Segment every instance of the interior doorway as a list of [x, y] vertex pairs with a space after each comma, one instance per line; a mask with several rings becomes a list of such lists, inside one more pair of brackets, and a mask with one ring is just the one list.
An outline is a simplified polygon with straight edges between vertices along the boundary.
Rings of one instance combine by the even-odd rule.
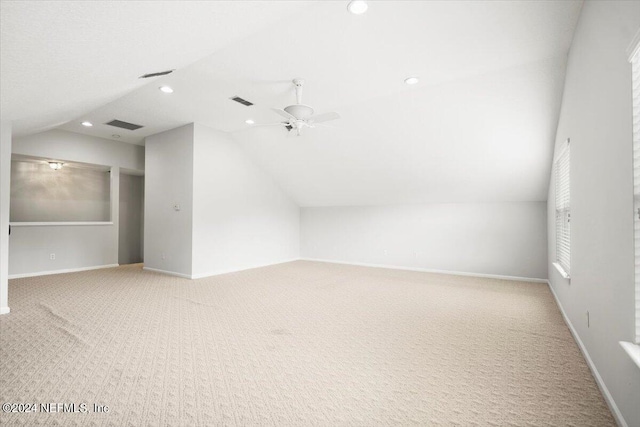
[[118, 262], [120, 265], [137, 263], [143, 262], [144, 247], [143, 246], [144, 214], [144, 176], [120, 173], [119, 198], [119, 235]]

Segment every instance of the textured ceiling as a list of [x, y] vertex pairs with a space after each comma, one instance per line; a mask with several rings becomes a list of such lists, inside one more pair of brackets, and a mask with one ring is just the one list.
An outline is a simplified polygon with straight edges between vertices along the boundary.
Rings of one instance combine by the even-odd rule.
[[[161, 1], [158, 10], [134, 2], [90, 2], [117, 17], [133, 4], [143, 25], [132, 19], [113, 28], [95, 30], [79, 23], [90, 18], [104, 24], [104, 11], [94, 11], [90, 5], [72, 6], [71, 18], [59, 14], [55, 24], [60, 34], [42, 46], [46, 38], [34, 27], [23, 7], [16, 7], [25, 21], [14, 25], [13, 38], [5, 41], [5, 5], [3, 1], [2, 64], [3, 115], [6, 109], [17, 122], [17, 132], [33, 132], [50, 126], [109, 138], [117, 132], [125, 142], [142, 143], [145, 136], [194, 121], [232, 133], [238, 144], [302, 206], [355, 205], [426, 202], [538, 201], [546, 198], [552, 147], [561, 99], [566, 57], [582, 2], [416, 1], [372, 1], [366, 15], [354, 16], [346, 12], [346, 1], [302, 2], [258, 2], [182, 2], [175, 9]], [[343, 117], [331, 128], [307, 129], [302, 137], [289, 137], [284, 129], [273, 127], [250, 127], [244, 123], [249, 117], [262, 124], [280, 120], [269, 108], [293, 104], [294, 92], [290, 80], [296, 76], [307, 79], [302, 100], [320, 112], [337, 110]], [[95, 53], [76, 48], [77, 36], [119, 40]], [[114, 118], [146, 126], [132, 133], [100, 125]], [[141, 73], [175, 67], [178, 71], [145, 84], [135, 78]], [[20, 67], [11, 64], [5, 77], [5, 43], [21, 62]], [[237, 94], [256, 104], [246, 108], [227, 99]], [[55, 91], [48, 97], [46, 77], [53, 70]], [[22, 77], [21, 72], [44, 61], [50, 64]], [[404, 77], [420, 75], [420, 84], [404, 86]], [[164, 83], [176, 90], [167, 96], [156, 89]], [[20, 39], [21, 25], [31, 28], [27, 42]], [[78, 124], [86, 119], [98, 124], [88, 130]], [[35, 53], [28, 60], [21, 57], [24, 48]], [[124, 46], [136, 51], [123, 54], [117, 50]], [[7, 100], [4, 95], [5, 86], [10, 88]], [[117, 63], [116, 71], [106, 65]]]
[[145, 73], [181, 68], [257, 31], [272, 25], [305, 6], [305, 2], [179, 1], [2, 1], [0, 5], [0, 88], [1, 92], [0, 113], [4, 119], [13, 121], [14, 133], [23, 134], [55, 127], [119, 98], [150, 82], [137, 78]]

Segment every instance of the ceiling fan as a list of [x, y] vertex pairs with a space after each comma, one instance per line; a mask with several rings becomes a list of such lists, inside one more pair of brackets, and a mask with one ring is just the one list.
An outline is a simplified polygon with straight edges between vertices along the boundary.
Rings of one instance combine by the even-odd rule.
[[325, 126], [320, 123], [341, 118], [337, 112], [322, 113], [324, 114], [314, 115], [314, 109], [307, 105], [302, 104], [302, 90], [304, 83], [303, 79], [295, 78], [293, 82], [296, 92], [296, 104], [290, 105], [282, 109], [273, 108], [272, 110], [287, 120], [284, 122], [269, 124], [266, 126], [284, 126], [287, 130], [291, 131], [295, 129], [297, 135], [301, 135], [301, 130], [305, 127], [315, 128], [316, 125]]

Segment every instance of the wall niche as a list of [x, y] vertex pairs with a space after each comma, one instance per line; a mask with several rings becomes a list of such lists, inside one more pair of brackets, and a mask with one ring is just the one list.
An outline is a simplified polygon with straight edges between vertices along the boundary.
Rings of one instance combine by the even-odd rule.
[[47, 222], [104, 222], [111, 221], [110, 206], [110, 172], [108, 167], [75, 163], [63, 163], [63, 167], [57, 170], [51, 168], [48, 159], [14, 158], [11, 163], [11, 180], [10, 223]]

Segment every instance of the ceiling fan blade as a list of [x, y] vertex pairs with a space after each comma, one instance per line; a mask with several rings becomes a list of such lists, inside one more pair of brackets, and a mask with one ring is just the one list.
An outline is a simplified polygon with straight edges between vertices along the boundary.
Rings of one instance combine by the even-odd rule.
[[251, 127], [255, 127], [274, 126], [285, 126], [285, 127], [289, 125], [288, 123], [279, 122], [277, 123], [271, 123], [259, 124], [261, 123], [251, 125]]
[[319, 127], [330, 128], [334, 129], [338, 127], [330, 125], [329, 125], [322, 123], [315, 123], [315, 122], [311, 124], [310, 125], [311, 128]]
[[310, 123], [318, 123], [332, 120], [339, 119], [340, 117], [339, 113], [333, 112], [328, 112], [330, 113], [325, 113], [309, 117], [307, 120]]
[[289, 120], [296, 120], [296, 117], [292, 115], [281, 109], [273, 108], [272, 109], [272, 110], [281, 116]]

